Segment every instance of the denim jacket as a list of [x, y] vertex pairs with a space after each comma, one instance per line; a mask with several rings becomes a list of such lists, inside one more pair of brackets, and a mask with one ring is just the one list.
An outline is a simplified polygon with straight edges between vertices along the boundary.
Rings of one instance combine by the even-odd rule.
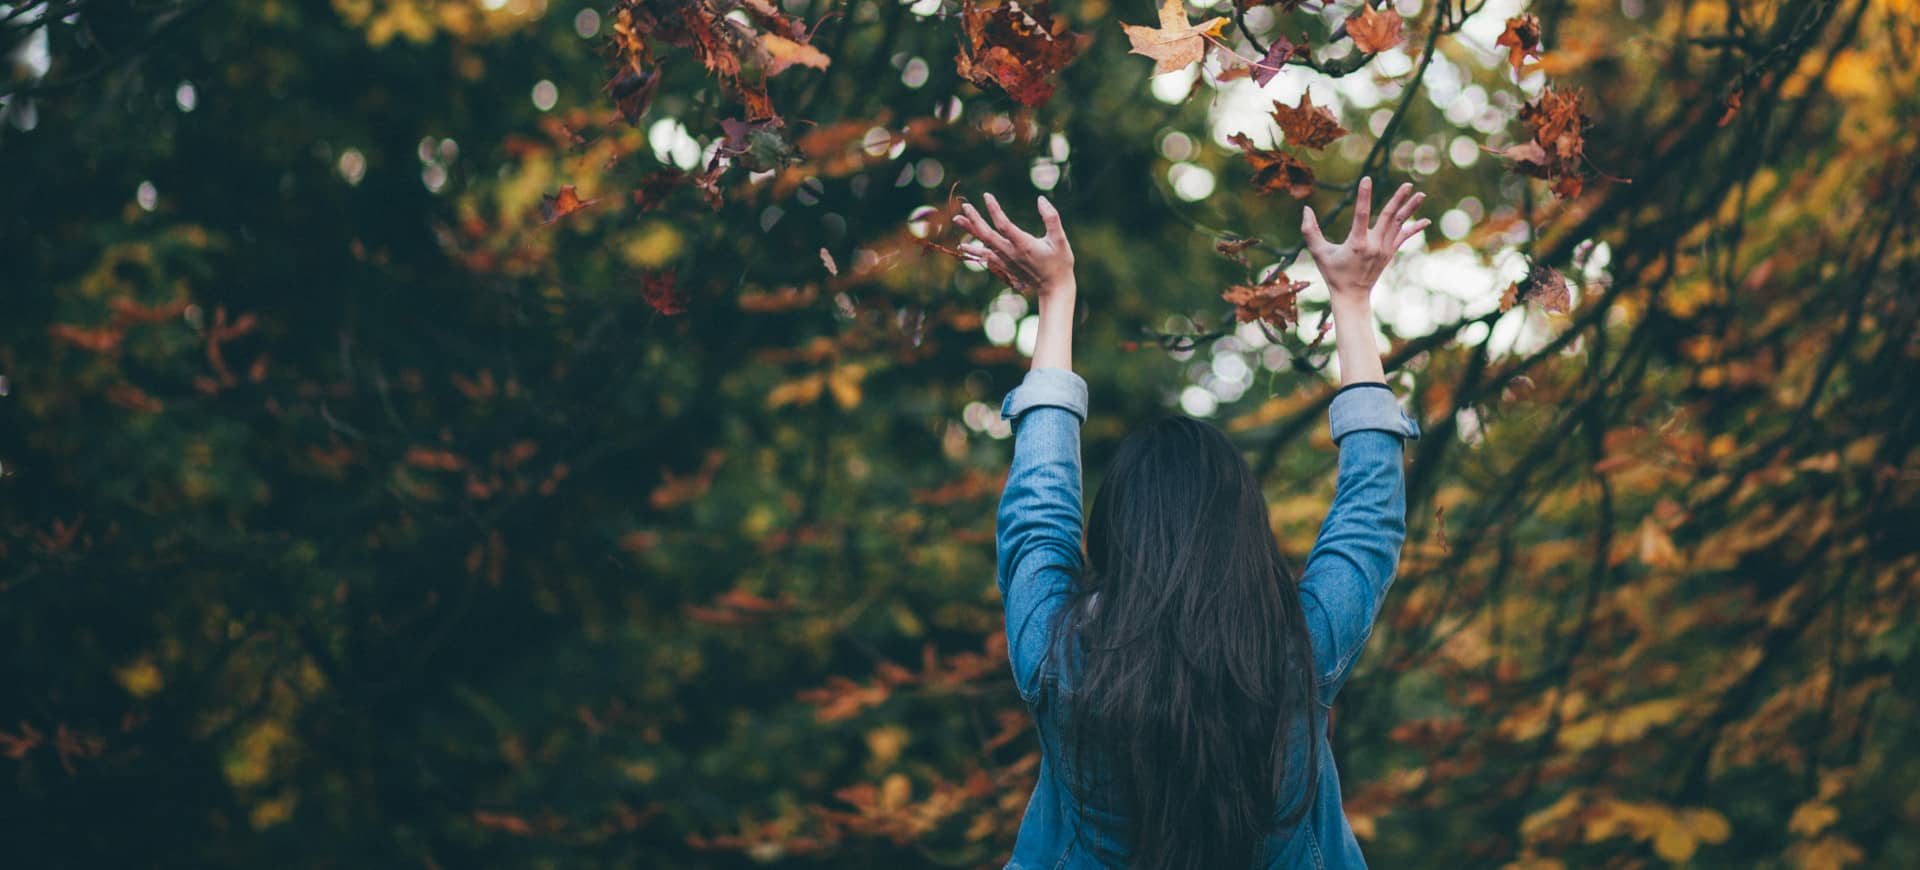
[[[1003, 402], [1000, 415], [1015, 425], [1014, 457], [996, 519], [997, 581], [1004, 604], [1010, 661], [1017, 688], [1032, 713], [1043, 745], [1038, 781], [1031, 795], [1007, 869], [1124, 867], [1125, 820], [1095, 807], [1077, 807], [1061, 779], [1070, 748], [1062, 744], [1065, 709], [1057, 695], [1070, 690], [1071, 676], [1047, 667], [1049, 617], [1064, 603], [1083, 567], [1080, 432], [1088, 410], [1087, 382], [1067, 368], [1033, 368]], [[1303, 819], [1288, 829], [1276, 825], [1265, 840], [1256, 868], [1365, 867], [1365, 862], [1343, 810], [1339, 778], [1328, 743], [1326, 714], [1366, 642], [1395, 573], [1406, 530], [1402, 439], [1420, 437], [1416, 422], [1401, 410], [1390, 388], [1380, 382], [1343, 386], [1329, 408], [1329, 426], [1339, 454], [1336, 494], [1306, 562], [1299, 589], [1315, 659], [1319, 699], [1305, 733], [1294, 742], [1292, 771], [1306, 765], [1309, 738], [1319, 742], [1319, 784], [1315, 795], [1277, 795], [1276, 819], [1307, 798], [1312, 803]]]

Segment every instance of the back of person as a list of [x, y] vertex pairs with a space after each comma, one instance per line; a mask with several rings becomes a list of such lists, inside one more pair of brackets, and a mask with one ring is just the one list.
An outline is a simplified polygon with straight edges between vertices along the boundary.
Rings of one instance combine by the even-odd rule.
[[1075, 296], [1071, 253], [1056, 210], [1041, 198], [1044, 238], [1019, 231], [989, 194], [990, 224], [969, 203], [957, 223], [983, 241], [961, 246], [1000, 275], [1038, 291], [1040, 314], [1032, 368], [1000, 409], [1015, 428], [1014, 460], [997, 514], [997, 580], [1006, 610], [1010, 665], [1042, 739], [1041, 767], [1008, 867], [1360, 867], [1366, 864], [1341, 806], [1339, 778], [1327, 738], [1327, 713], [1365, 644], [1394, 575], [1405, 534], [1404, 440], [1420, 436], [1386, 384], [1372, 330], [1371, 287], [1396, 249], [1427, 224], [1409, 219], [1422, 198], [1403, 185], [1370, 226], [1371, 180], [1362, 178], [1351, 236], [1337, 246], [1324, 240], [1310, 209], [1302, 219], [1307, 245], [1330, 287], [1342, 386], [1331, 400], [1328, 425], [1339, 456], [1335, 498], [1297, 583], [1273, 536], [1260, 482], [1223, 432], [1206, 422], [1173, 415], [1136, 428], [1122, 441], [1108, 465], [1082, 539], [1080, 431], [1089, 411], [1088, 384], [1070, 369]]

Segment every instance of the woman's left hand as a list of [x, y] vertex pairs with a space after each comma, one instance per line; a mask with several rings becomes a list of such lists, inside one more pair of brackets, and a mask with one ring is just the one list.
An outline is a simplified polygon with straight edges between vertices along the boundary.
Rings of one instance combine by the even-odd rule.
[[1008, 218], [993, 195], [989, 193], [984, 197], [993, 222], [986, 221], [970, 203], [963, 203], [963, 214], [955, 216], [954, 222], [979, 240], [958, 245], [961, 252], [1011, 277], [1017, 290], [1034, 290], [1042, 300], [1058, 293], [1072, 294], [1075, 289], [1074, 256], [1061, 224], [1059, 213], [1043, 195], [1036, 204], [1046, 229], [1045, 234], [1037, 237], [1023, 231]]

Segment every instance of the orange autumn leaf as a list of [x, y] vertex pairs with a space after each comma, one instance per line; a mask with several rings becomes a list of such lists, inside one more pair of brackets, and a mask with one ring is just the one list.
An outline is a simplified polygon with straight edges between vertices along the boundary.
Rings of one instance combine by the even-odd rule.
[[1297, 297], [1300, 290], [1308, 286], [1308, 281], [1290, 281], [1282, 272], [1272, 280], [1255, 286], [1234, 285], [1220, 295], [1222, 299], [1234, 305], [1237, 322], [1263, 321], [1278, 329], [1286, 329], [1298, 323]]
[[1541, 29], [1538, 17], [1529, 13], [1507, 19], [1505, 31], [1496, 39], [1496, 46], [1508, 48], [1508, 60], [1515, 74], [1519, 75], [1526, 57], [1538, 58]]
[[1373, 54], [1396, 46], [1404, 42], [1403, 21], [1399, 13], [1390, 7], [1384, 12], [1375, 11], [1370, 5], [1363, 4], [1357, 12], [1346, 20], [1347, 31], [1357, 49], [1365, 54]]
[[1230, 21], [1224, 17], [1215, 17], [1196, 25], [1188, 17], [1183, 0], [1164, 0], [1159, 10], [1159, 27], [1123, 24], [1132, 47], [1129, 51], [1156, 59], [1155, 75], [1175, 72], [1203, 59], [1209, 36], [1219, 38]]
[[830, 63], [828, 56], [812, 45], [770, 33], [758, 36], [758, 45], [766, 57], [764, 69], [766, 76], [770, 78], [796, 65], [822, 70], [826, 69]]
[[1298, 199], [1305, 199], [1312, 195], [1315, 177], [1310, 167], [1290, 154], [1283, 151], [1256, 148], [1249, 137], [1242, 133], [1236, 133], [1228, 140], [1241, 149], [1254, 170], [1253, 185], [1261, 194], [1269, 194], [1283, 189]]
[[1043, 106], [1054, 94], [1054, 75], [1074, 60], [1080, 49], [1080, 37], [1068, 31], [1064, 20], [1054, 20], [1044, 0], [1028, 4], [1006, 0], [984, 7], [969, 0], [963, 0], [962, 23], [965, 41], [955, 60], [958, 74], [979, 87], [998, 86], [1017, 102], [1026, 106]]
[[541, 204], [542, 222], [551, 223], [560, 218], [574, 213], [599, 200], [597, 199], [581, 200], [577, 194], [575, 185], [564, 185], [556, 195], [543, 195]]
[[1341, 125], [1328, 108], [1313, 105], [1308, 94], [1303, 91], [1296, 107], [1289, 107], [1278, 101], [1274, 102], [1272, 116], [1280, 128], [1288, 144], [1318, 150], [1350, 132]]

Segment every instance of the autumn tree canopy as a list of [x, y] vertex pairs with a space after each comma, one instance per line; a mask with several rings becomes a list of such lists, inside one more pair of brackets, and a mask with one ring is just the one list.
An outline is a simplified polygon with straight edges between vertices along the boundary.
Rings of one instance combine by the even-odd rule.
[[1333, 490], [1326, 290], [1299, 250], [1302, 207], [1344, 229], [1359, 178], [1419, 184], [1435, 226], [1406, 249], [1376, 295], [1390, 378], [1425, 432], [1409, 449], [1409, 536], [1396, 586], [1332, 721], [1350, 821], [1380, 866], [1911, 866], [1917, 864], [1920, 518], [1919, 5], [1911, 0], [1338, 0], [1040, 0], [261, 0], [10, 0], [0, 3], [0, 291], [0, 767], [9, 852], [40, 866], [1001, 866], [1034, 783], [1039, 746], [1008, 673], [992, 555], [993, 512], [1011, 450], [997, 404], [1026, 370], [1031, 302], [954, 253], [957, 202], [992, 190], [1026, 221], [1040, 192], [1059, 204], [1081, 265], [1077, 368], [1092, 383], [1087, 492], [1129, 425], [1172, 411], [1212, 419], [1246, 447], [1290, 556], [1304, 557]]

